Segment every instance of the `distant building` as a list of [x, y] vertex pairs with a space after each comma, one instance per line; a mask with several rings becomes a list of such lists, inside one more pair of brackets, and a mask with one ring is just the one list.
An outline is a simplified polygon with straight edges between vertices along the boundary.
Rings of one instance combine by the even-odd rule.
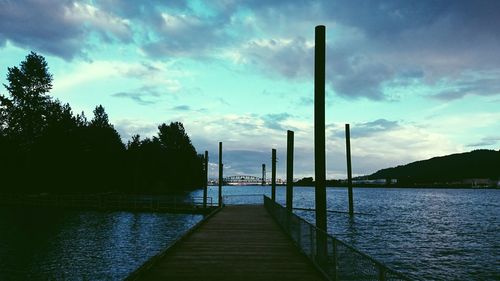
[[468, 185], [472, 187], [480, 187], [499, 186], [500, 181], [497, 181], [486, 178], [471, 178], [469, 179], [463, 179], [462, 182], [463, 184]]
[[372, 180], [366, 179], [362, 179], [364, 180], [352, 180], [353, 184], [360, 184], [379, 185], [397, 184], [397, 179], [370, 179]]

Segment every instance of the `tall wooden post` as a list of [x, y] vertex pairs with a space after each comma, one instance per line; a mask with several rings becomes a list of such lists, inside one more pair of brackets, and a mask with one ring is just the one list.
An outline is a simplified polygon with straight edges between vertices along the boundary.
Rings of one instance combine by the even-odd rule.
[[218, 164], [219, 170], [218, 191], [218, 206], [221, 207], [222, 205], [222, 191], [223, 177], [223, 173], [222, 154], [222, 142], [219, 142], [219, 166]]
[[325, 137], [325, 62], [326, 58], [325, 45], [326, 30], [325, 26], [320, 25], [315, 27], [315, 57], [314, 102], [314, 119], [315, 123], [314, 130], [315, 169], [315, 188], [316, 218], [316, 226], [321, 230], [317, 232], [316, 241], [316, 255], [320, 263], [326, 262], [327, 252], [327, 237], [325, 234], [327, 230], [326, 201], [326, 160]]
[[349, 210], [349, 216], [353, 216], [354, 212], [353, 207], [353, 200], [352, 179], [352, 174], [351, 159], [350, 138], [350, 125], [345, 123], [346, 148], [347, 166], [348, 186], [348, 190]]
[[287, 176], [286, 199], [286, 206], [287, 210], [291, 212], [293, 207], [293, 160], [294, 138], [294, 132], [288, 129], [287, 134]]
[[204, 177], [205, 179], [203, 193], [203, 208], [206, 208], [207, 202], [207, 197], [208, 179], [208, 151], [205, 151], [204, 164], [204, 169], [205, 167], [204, 173], [205, 171]]
[[315, 27], [315, 61], [314, 106], [314, 122], [315, 120], [314, 135], [315, 165], [315, 192], [316, 214], [316, 226], [320, 229], [325, 231], [327, 230], [326, 207], [326, 179], [325, 134], [325, 61], [326, 57], [325, 52], [325, 26], [320, 25]]
[[271, 193], [271, 198], [275, 203], [276, 199], [276, 149], [272, 149], [272, 175], [271, 184], [272, 188]]

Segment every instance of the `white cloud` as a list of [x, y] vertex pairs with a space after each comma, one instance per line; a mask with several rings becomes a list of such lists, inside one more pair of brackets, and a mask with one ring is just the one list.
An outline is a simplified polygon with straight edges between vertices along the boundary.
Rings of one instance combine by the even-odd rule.
[[125, 79], [138, 81], [145, 87], [149, 87], [153, 84], [156, 88], [160, 88], [169, 93], [174, 93], [179, 91], [182, 87], [181, 83], [177, 78], [185, 77], [190, 74], [186, 72], [171, 70], [168, 63], [155, 63], [151, 64], [139, 63], [132, 63], [115, 60], [102, 60], [91, 62], [81, 62], [68, 72], [59, 74], [54, 77], [54, 86], [53, 91], [58, 93], [71, 92], [75, 89], [84, 84], [93, 83], [97, 81], [108, 81], [108, 84], [111, 84], [113, 80], [117, 81], [121, 79]]
[[[462, 147], [451, 140], [448, 134], [436, 132], [433, 128], [425, 127], [410, 123], [402, 122], [381, 128], [376, 128], [380, 122], [375, 121], [358, 124], [351, 124], [351, 146], [353, 175], [364, 175], [373, 173], [380, 169], [401, 165], [416, 161], [430, 158], [436, 156], [460, 152], [463, 152]], [[330, 176], [345, 178], [346, 174], [344, 124], [331, 124], [327, 130], [330, 137], [327, 142], [328, 157], [329, 163]], [[373, 130], [368, 128], [366, 124], [373, 124]], [[359, 130], [363, 132], [356, 132]]]
[[116, 16], [110, 13], [101, 10], [94, 5], [74, 2], [72, 6], [66, 6], [64, 17], [70, 22], [74, 24], [84, 24], [86, 23], [96, 30], [113, 35], [122, 40], [128, 41], [133, 36], [130, 27], [130, 21]]
[[149, 138], [157, 134], [157, 128], [158, 124], [154, 124], [151, 122], [145, 120], [135, 119], [119, 119], [114, 122], [114, 126], [120, 135], [122, 140], [125, 144], [131, 139], [133, 135], [139, 134], [141, 137], [141, 139]]

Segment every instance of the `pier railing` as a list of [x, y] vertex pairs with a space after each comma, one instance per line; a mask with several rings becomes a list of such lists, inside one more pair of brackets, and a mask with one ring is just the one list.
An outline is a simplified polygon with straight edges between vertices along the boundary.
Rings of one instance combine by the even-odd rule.
[[270, 198], [264, 195], [264, 205], [274, 219], [291, 238], [296, 245], [330, 280], [374, 280], [385, 281], [410, 280], [410, 278], [390, 268], [378, 261], [330, 235], [311, 224], [270, 199]]
[[108, 193], [110, 194], [52, 194], [32, 195], [10, 194], [4, 194], [0, 195], [0, 205], [21, 206], [47, 207], [110, 210], [154, 211], [161, 212], [208, 212], [215, 207], [210, 196], [207, 199], [207, 205], [208, 209], [203, 208], [203, 197], [162, 196], [149, 196], [131, 195]]

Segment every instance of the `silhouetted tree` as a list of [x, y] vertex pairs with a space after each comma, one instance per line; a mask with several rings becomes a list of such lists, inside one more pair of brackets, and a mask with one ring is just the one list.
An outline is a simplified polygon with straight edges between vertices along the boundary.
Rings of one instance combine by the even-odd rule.
[[163, 165], [169, 169], [165, 172], [168, 182], [176, 185], [179, 187], [187, 186], [192, 187], [196, 186], [202, 178], [202, 174], [197, 172], [198, 170], [202, 171], [202, 159], [197, 155], [189, 137], [186, 133], [183, 124], [179, 122], [173, 122], [168, 125], [164, 123], [158, 127], [158, 138], [162, 146], [166, 151], [168, 162]]
[[189, 137], [186, 133], [182, 123], [178, 122], [171, 122], [170, 125], [162, 124], [158, 127], [158, 137], [162, 145], [170, 152], [177, 152], [190, 153], [197, 154], [194, 148], [192, 145]]
[[49, 73], [47, 64], [43, 56], [31, 52], [21, 63], [19, 67], [9, 67], [7, 77], [8, 84], [4, 85], [11, 97], [0, 96], [0, 103], [3, 108], [3, 116], [6, 132], [14, 137], [17, 137], [20, 143], [29, 147], [42, 133], [45, 127], [48, 109], [50, 105], [50, 97], [46, 94], [52, 89], [52, 75]]
[[202, 163], [181, 123], [177, 122], [159, 125], [158, 137], [141, 139], [139, 135], [134, 135], [125, 148], [118, 133], [110, 122], [108, 115], [102, 105], [95, 106], [93, 118], [89, 121], [83, 112], [75, 116], [69, 104], [65, 104], [51, 98], [48, 93], [52, 87], [52, 76], [48, 71], [47, 63], [43, 57], [33, 52], [17, 67], [8, 68], [7, 85], [8, 96], [0, 95], [0, 192], [77, 192], [106, 192], [110, 191], [131, 192], [164, 192], [199, 187], [202, 183]]
[[9, 96], [0, 95], [0, 118], [2, 133], [7, 139], [5, 145], [7, 150], [2, 157], [7, 159], [9, 168], [6, 172], [9, 179], [9, 185], [22, 186], [29, 186], [31, 177], [27, 177], [35, 166], [32, 151], [34, 145], [40, 138], [46, 128], [48, 109], [51, 103], [48, 93], [52, 87], [52, 75], [49, 73], [47, 64], [43, 56], [31, 52], [19, 66], [9, 67], [7, 72], [7, 78], [8, 84], [4, 84]]
[[127, 142], [127, 149], [130, 151], [137, 151], [140, 147], [141, 143], [140, 139], [140, 135], [136, 134], [137, 135], [133, 135], [131, 140]]
[[87, 142], [88, 154], [90, 158], [91, 164], [88, 172], [93, 175], [93, 184], [88, 186], [90, 190], [113, 190], [118, 188], [123, 179], [123, 155], [125, 148], [118, 133], [109, 122], [108, 116], [103, 106], [99, 104], [94, 111], [94, 116], [85, 129], [85, 137]]

